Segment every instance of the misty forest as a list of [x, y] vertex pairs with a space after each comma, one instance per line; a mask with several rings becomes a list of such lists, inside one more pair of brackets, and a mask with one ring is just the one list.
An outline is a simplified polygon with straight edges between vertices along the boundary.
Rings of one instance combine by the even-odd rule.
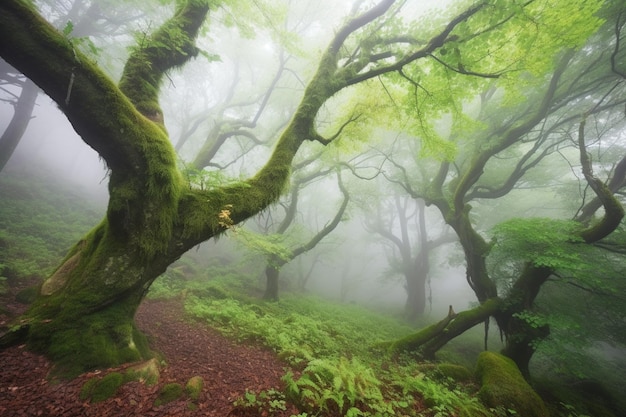
[[623, 205], [626, 198], [626, 3], [622, 0], [98, 0], [1, 0], [0, 15], [0, 416], [460, 416], [586, 417], [626, 415], [626, 228]]

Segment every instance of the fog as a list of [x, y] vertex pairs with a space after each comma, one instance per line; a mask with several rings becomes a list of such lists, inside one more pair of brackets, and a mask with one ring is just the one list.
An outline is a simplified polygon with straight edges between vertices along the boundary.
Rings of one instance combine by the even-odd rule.
[[[20, 142], [5, 169], [11, 170], [13, 166], [35, 165], [39, 171], [43, 171], [58, 182], [73, 184], [78, 188], [78, 192], [98, 205], [105, 207], [108, 195], [107, 186], [108, 182], [106, 166], [96, 152], [84, 143], [74, 130], [63, 114], [53, 102], [47, 97], [40, 95], [37, 101], [33, 116]], [[0, 125], [6, 126], [12, 114], [11, 106], [6, 103], [2, 103]]]
[[[350, 84], [325, 101], [294, 161], [289, 185], [275, 204], [188, 252], [169, 267], [191, 266], [184, 280], [212, 280], [226, 269], [255, 283], [250, 292], [261, 298], [266, 287], [268, 268], [279, 262], [279, 294], [311, 295], [382, 311], [412, 323], [437, 321], [447, 316], [451, 305], [456, 313], [473, 308], [490, 298], [508, 299], [521, 286], [524, 268], [551, 269], [527, 307], [543, 317], [575, 316], [575, 309], [555, 285], [561, 283], [576, 302], [588, 301], [597, 321], [618, 311], [622, 301], [612, 299], [605, 312], [602, 297], [619, 293], [623, 286], [623, 223], [607, 240], [583, 250], [585, 239], [570, 236], [605, 215], [602, 207], [587, 216], [586, 207], [596, 194], [584, 166], [587, 153], [596, 176], [623, 203], [625, 180], [615, 184], [626, 147], [626, 128], [623, 116], [624, 84], [603, 60], [602, 48], [614, 35], [599, 24], [584, 39], [562, 41], [588, 45], [567, 62], [558, 46], [539, 44], [551, 58], [549, 64], [538, 58], [541, 54], [509, 39], [514, 62], [509, 62], [502, 45], [477, 53], [484, 45], [501, 41], [497, 35], [477, 45], [461, 30], [444, 39], [452, 46], [427, 53], [423, 61]], [[210, 190], [251, 178], [265, 165], [308, 91], [326, 47], [352, 11], [352, 2], [320, 1], [279, 2], [275, 7], [252, 2], [235, 10], [225, 7], [213, 12], [196, 42], [202, 53], [181, 67], [167, 73], [159, 93], [165, 127], [177, 154], [180, 173], [189, 189]], [[57, 104], [40, 92], [26, 129], [0, 177], [30, 170], [69, 189], [104, 216], [107, 208], [109, 171], [104, 160], [79, 137]], [[340, 70], [360, 60], [371, 42], [383, 42], [367, 52], [369, 61], [355, 77], [397, 64], [405, 51], [436, 33], [466, 2], [442, 1], [398, 2], [374, 30], [367, 25], [346, 42], [334, 65]], [[147, 6], [135, 19], [119, 19], [131, 12], [125, 4], [98, 11], [97, 19], [86, 13], [73, 23], [77, 32], [68, 36], [80, 51], [118, 82], [132, 44], [171, 16], [173, 4]], [[3, 62], [0, 75], [0, 129], [7, 129], [25, 79]], [[623, 319], [588, 335], [590, 353], [611, 360], [623, 360], [624, 337], [611, 335], [608, 329], [623, 329]], [[38, 2], [43, 13], [60, 29], [66, 27], [70, 2]], [[586, 143], [577, 139], [585, 132], [581, 114], [589, 118]], [[416, 306], [409, 295], [425, 298], [425, 305]], [[579, 318], [587, 332], [593, 319]], [[367, 10], [373, 2], [365, 1], [357, 11]], [[486, 22], [462, 28], [470, 32]], [[172, 279], [171, 269], [158, 280]], [[471, 268], [482, 261], [480, 274]], [[341, 220], [328, 231], [336, 215]]]

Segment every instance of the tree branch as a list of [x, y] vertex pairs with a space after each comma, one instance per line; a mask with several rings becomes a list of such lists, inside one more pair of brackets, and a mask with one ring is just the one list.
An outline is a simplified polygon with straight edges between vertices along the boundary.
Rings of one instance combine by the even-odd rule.
[[583, 174], [587, 182], [602, 203], [604, 210], [604, 217], [597, 223], [589, 227], [581, 232], [581, 236], [585, 242], [592, 243], [602, 239], [612, 233], [619, 225], [624, 215], [624, 210], [622, 206], [614, 196], [609, 187], [593, 175], [592, 167], [590, 158], [586, 150], [585, 141], [585, 127], [586, 121], [584, 117], [579, 126], [578, 143]]

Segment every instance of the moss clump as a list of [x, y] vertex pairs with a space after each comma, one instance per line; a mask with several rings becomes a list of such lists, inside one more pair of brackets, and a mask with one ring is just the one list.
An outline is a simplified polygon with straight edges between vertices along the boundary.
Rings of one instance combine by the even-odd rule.
[[195, 376], [190, 378], [185, 387], [185, 390], [187, 394], [193, 401], [197, 401], [201, 392], [203, 388], [203, 379], [199, 376]]
[[478, 396], [485, 405], [492, 408], [502, 407], [514, 410], [520, 415], [526, 417], [547, 417], [549, 414], [543, 401], [526, 381], [513, 361], [505, 356], [492, 352], [482, 352], [478, 358], [476, 374], [482, 383]]
[[160, 376], [159, 365], [157, 359], [153, 358], [148, 361], [132, 367], [126, 371], [125, 377], [127, 381], [137, 381], [142, 382], [149, 386], [154, 385], [158, 382]]
[[124, 384], [125, 380], [124, 376], [121, 373], [113, 372], [100, 379], [94, 378], [86, 382], [83, 386], [80, 393], [80, 398], [83, 400], [89, 399], [93, 402], [101, 402], [115, 395], [118, 389]]
[[155, 406], [159, 406], [174, 401], [178, 399], [182, 396], [184, 392], [183, 388], [180, 384], [176, 383], [170, 383], [164, 385], [161, 390], [154, 404]]
[[454, 364], [446, 363], [442, 363], [437, 366], [437, 373], [446, 378], [450, 378], [458, 382], [467, 382], [473, 380], [473, 375], [471, 371], [467, 368], [463, 366]]

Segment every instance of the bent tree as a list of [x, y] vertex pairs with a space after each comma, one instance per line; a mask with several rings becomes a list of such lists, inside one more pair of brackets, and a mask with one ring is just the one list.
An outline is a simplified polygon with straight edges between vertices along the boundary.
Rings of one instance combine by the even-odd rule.
[[[611, 235], [620, 225], [625, 213], [615, 193], [624, 185], [624, 166], [626, 157], [622, 155], [615, 161], [601, 147], [614, 142], [623, 126], [624, 87], [621, 73], [615, 70], [614, 57], [619, 54], [619, 35], [623, 21], [607, 23], [581, 47], [560, 52], [552, 69], [535, 79], [533, 87], [527, 86], [524, 97], [506, 101], [506, 85], [488, 85], [476, 99], [473, 114], [482, 123], [475, 129], [467, 129], [469, 117], [461, 121], [467, 128], [460, 130], [453, 127], [449, 140], [466, 149], [465, 155], [432, 166], [432, 170], [422, 176], [406, 168], [397, 160], [392, 161], [396, 171], [395, 179], [413, 198], [421, 198], [438, 208], [446, 222], [454, 229], [464, 250], [468, 283], [481, 304], [477, 307], [457, 314], [452, 311], [444, 320], [418, 333], [396, 342], [394, 349], [417, 351], [426, 356], [431, 356], [450, 340], [472, 327], [494, 318], [506, 340], [503, 353], [513, 359], [525, 376], [529, 377], [529, 363], [539, 342], [550, 334], [549, 324], [537, 318], [534, 302], [548, 279], [565, 271], [580, 279], [593, 265], [586, 265], [578, 254], [589, 250], [590, 246]], [[589, 197], [581, 199], [578, 213], [571, 211], [571, 220], [537, 218], [511, 219], [493, 228], [495, 240], [490, 241], [476, 221], [476, 209], [488, 210], [492, 205], [487, 201], [496, 201], [514, 191], [518, 186], [533, 187], [528, 173], [539, 166], [547, 167], [568, 155], [570, 160], [563, 170], [568, 175], [573, 166], [580, 176], [580, 183], [573, 186], [588, 190]], [[498, 262], [506, 264], [494, 271], [501, 274], [508, 268], [513, 271], [507, 279], [500, 279], [489, 270], [489, 257], [497, 249], [502, 247]], [[561, 172], [549, 185], [556, 188], [566, 175]], [[530, 74], [525, 74], [519, 83], [533, 79]], [[603, 179], [593, 171], [605, 173]], [[589, 156], [594, 147], [595, 160]], [[617, 32], [617, 39], [610, 39]]]
[[[127, 60], [119, 83], [115, 84], [106, 74], [38, 13], [29, 1], [7, 0], [0, 3], [0, 56], [30, 79], [59, 106], [83, 141], [98, 152], [110, 170], [108, 207], [104, 220], [72, 247], [57, 269], [43, 282], [36, 300], [15, 326], [1, 338], [1, 346], [25, 341], [30, 349], [47, 354], [66, 375], [149, 357], [149, 352], [133, 321], [136, 310], [151, 284], [169, 265], [189, 249], [264, 209], [278, 198], [289, 178], [292, 160], [305, 141], [330, 143], [334, 137], [323, 137], [316, 129], [316, 117], [321, 107], [340, 90], [391, 71], [398, 71], [423, 59], [458, 37], [454, 30], [475, 30], [478, 37], [489, 31], [485, 25], [465, 27], [473, 16], [483, 14], [483, 22], [491, 11], [488, 1], [478, 2], [439, 27], [424, 32], [398, 21], [403, 1], [383, 0], [367, 9], [356, 7], [325, 50], [292, 118], [280, 135], [266, 164], [250, 179], [225, 185], [216, 184], [201, 190], [192, 188], [179, 171], [175, 153], [164, 126], [164, 115], [158, 100], [162, 81], [169, 70], [184, 65], [199, 52], [194, 41], [205, 22], [212, 2], [208, 0], [179, 1], [171, 18], [133, 49]], [[407, 37], [389, 31], [408, 30]]]

